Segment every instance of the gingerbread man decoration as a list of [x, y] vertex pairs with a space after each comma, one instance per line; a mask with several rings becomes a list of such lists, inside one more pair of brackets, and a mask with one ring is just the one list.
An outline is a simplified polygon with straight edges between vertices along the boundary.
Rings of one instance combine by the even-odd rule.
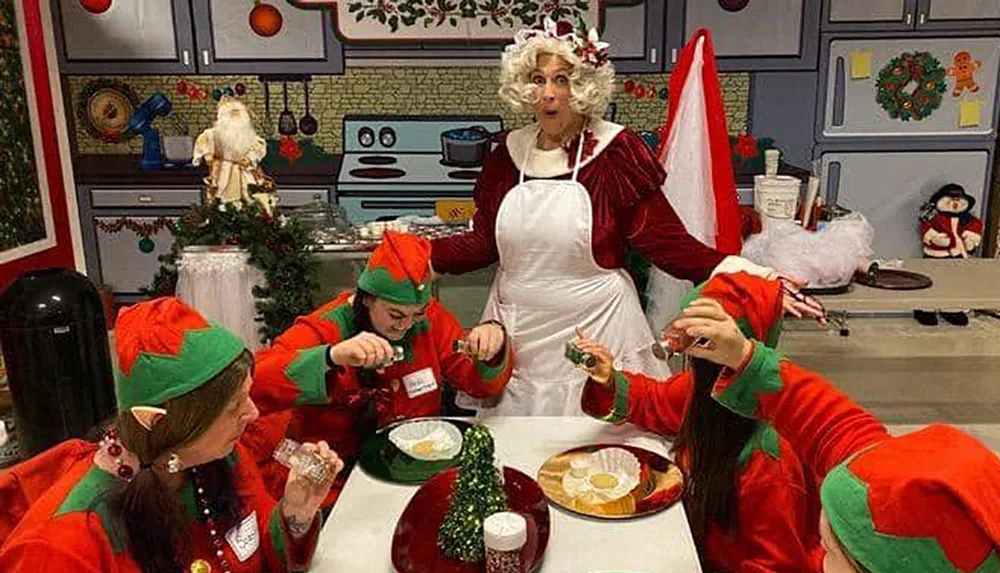
[[955, 54], [953, 61], [953, 67], [948, 68], [947, 75], [955, 77], [955, 84], [952, 93], [953, 97], [958, 97], [962, 94], [963, 90], [968, 89], [970, 93], [975, 93], [979, 91], [979, 87], [974, 79], [974, 72], [982, 66], [981, 61], [973, 60], [971, 54], [967, 51], [961, 51]]

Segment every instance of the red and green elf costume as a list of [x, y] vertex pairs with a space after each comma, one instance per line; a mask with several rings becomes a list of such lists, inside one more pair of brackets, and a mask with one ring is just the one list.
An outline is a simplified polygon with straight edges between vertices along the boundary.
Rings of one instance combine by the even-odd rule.
[[400, 305], [427, 305], [424, 319], [414, 325], [402, 341], [390, 343], [404, 348], [405, 358], [382, 371], [368, 371], [369, 383], [364, 384], [357, 368], [329, 367], [327, 359], [331, 347], [358, 334], [353, 303], [354, 293], [344, 293], [306, 317], [301, 317], [268, 348], [257, 354], [252, 395], [264, 416], [248, 430], [246, 442], [255, 450], [269, 486], [282, 484], [288, 470], [269, 460], [278, 438], [285, 435], [301, 441], [324, 440], [349, 463], [356, 454], [362, 438], [355, 427], [366, 402], [373, 401], [379, 428], [399, 420], [441, 414], [441, 384], [445, 383], [477, 398], [498, 396], [509, 381], [513, 363], [512, 346], [507, 342], [491, 363], [478, 362], [453, 351], [453, 342], [465, 338], [460, 322], [431, 296], [430, 243], [416, 235], [389, 232], [371, 256], [357, 283], [359, 290]]
[[[106, 495], [120, 478], [95, 465], [94, 457], [99, 445], [72, 439], [32, 459], [0, 474], [0, 497], [5, 526], [13, 527], [0, 549], [0, 571], [7, 573], [141, 573], [123, 531], [112, 526], [112, 515]], [[228, 330], [212, 325], [177, 298], [164, 298], [136, 305], [122, 311], [115, 327], [119, 364], [115, 374], [119, 410], [125, 412], [134, 407], [167, 405], [169, 417], [169, 401], [198, 388], [230, 365], [244, 350], [242, 342]], [[287, 531], [278, 503], [268, 495], [250, 454], [239, 445], [227, 459], [234, 465], [235, 483], [242, 500], [244, 518], [239, 524], [216, 524], [220, 535], [212, 536], [206, 515], [197, 511], [195, 488], [189, 473], [178, 495], [188, 516], [194, 554], [176, 558], [184, 571], [223, 572], [223, 558], [232, 572], [305, 571], [309, 567], [319, 531], [318, 518], [309, 533], [297, 541]]]
[[820, 492], [823, 509], [832, 529], [846, 552], [871, 573], [1000, 573], [1000, 459], [974, 438], [952, 427], [937, 424], [898, 438], [891, 438], [881, 423], [818, 375], [795, 366], [764, 345], [757, 343], [741, 372], [726, 371], [712, 391], [716, 400], [740, 415], [769, 421], [823, 480]]
[[[756, 432], [747, 442], [738, 460], [737, 490], [738, 498], [737, 530], [734, 536], [718, 524], [710, 523], [703, 544], [703, 559], [717, 571], [746, 573], [819, 571], [824, 553], [820, 545], [818, 529], [819, 508], [812, 476], [780, 432], [768, 423], [760, 423]], [[637, 373], [615, 372], [609, 385], [605, 386], [593, 380], [587, 381], [582, 400], [584, 410], [590, 415], [616, 423], [630, 422], [648, 431], [671, 435], [679, 433], [693, 390], [693, 375], [686, 371], [663, 382]], [[682, 307], [701, 297], [716, 299], [736, 321], [746, 336], [766, 341], [771, 347], [777, 343], [782, 313], [782, 295], [780, 283], [743, 273], [717, 275], [682, 298]], [[686, 453], [680, 452], [677, 460], [683, 471], [688, 471]]]

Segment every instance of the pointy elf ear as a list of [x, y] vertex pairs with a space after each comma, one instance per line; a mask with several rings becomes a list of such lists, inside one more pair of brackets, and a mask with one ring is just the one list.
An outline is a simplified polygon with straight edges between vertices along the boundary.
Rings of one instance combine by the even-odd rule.
[[154, 425], [167, 414], [167, 410], [157, 407], [135, 406], [130, 409], [131, 413], [135, 418], [147, 431], [151, 431]]

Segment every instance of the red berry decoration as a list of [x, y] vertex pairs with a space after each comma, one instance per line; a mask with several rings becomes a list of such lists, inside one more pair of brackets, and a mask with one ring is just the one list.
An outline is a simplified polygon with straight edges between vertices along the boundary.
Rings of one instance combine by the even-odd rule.
[[100, 14], [106, 12], [112, 6], [112, 0], [79, 0], [81, 7], [93, 14]]
[[721, 8], [729, 12], [737, 12], [741, 11], [746, 8], [749, 3], [749, 0], [718, 0], [718, 3]]
[[635, 88], [635, 82], [632, 80], [626, 80], [624, 84], [624, 88], [627, 93], [632, 93]]
[[118, 467], [117, 472], [118, 476], [126, 480], [130, 480], [134, 475], [134, 471], [129, 465], [123, 465]]
[[117, 444], [113, 444], [108, 447], [108, 453], [112, 456], [116, 457], [122, 455], [122, 447]]
[[639, 85], [634, 89], [633, 94], [636, 98], [640, 99], [644, 98], [646, 94], [646, 90], [645, 86]]
[[186, 83], [180, 80], [175, 86], [175, 90], [177, 94], [181, 95], [185, 95], [188, 91], [188, 87]]
[[265, 2], [258, 2], [251, 11], [249, 17], [249, 24], [252, 31], [258, 35], [266, 38], [274, 36], [281, 30], [283, 23], [283, 18], [277, 8], [272, 5]]
[[243, 96], [246, 92], [246, 86], [242, 83], [237, 83], [235, 86], [235, 92], [237, 96]]

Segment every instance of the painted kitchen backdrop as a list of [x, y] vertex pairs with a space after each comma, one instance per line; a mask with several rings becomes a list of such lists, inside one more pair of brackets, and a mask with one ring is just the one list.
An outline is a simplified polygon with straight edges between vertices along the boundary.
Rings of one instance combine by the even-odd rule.
[[158, 268], [156, 257], [170, 248], [169, 224], [190, 204], [201, 200], [201, 172], [188, 165], [194, 138], [214, 121], [217, 99], [227, 95], [245, 100], [270, 148], [264, 167], [276, 177], [284, 207], [320, 202], [338, 203], [355, 223], [410, 214], [432, 214], [438, 200], [471, 197], [479, 163], [450, 159], [439, 135], [450, 128], [475, 126], [493, 134], [518, 127], [530, 119], [507, 111], [496, 96], [499, 54], [519, 28], [538, 24], [544, 14], [599, 27], [619, 72], [617, 91], [607, 116], [638, 131], [654, 146], [664, 119], [669, 74], [678, 49], [699, 26], [713, 33], [741, 201], [752, 204], [752, 174], [762, 168], [760, 156], [769, 145], [783, 150], [783, 172], [803, 176], [821, 174], [825, 200], [865, 213], [876, 227], [876, 254], [887, 258], [920, 256], [916, 227], [920, 206], [943, 183], [958, 182], [977, 200], [976, 214], [989, 221], [988, 257], [996, 246], [995, 167], [997, 78], [1000, 71], [1000, 0], [365, 0], [50, 0], [74, 157], [74, 170], [89, 273], [124, 298], [137, 296]]

